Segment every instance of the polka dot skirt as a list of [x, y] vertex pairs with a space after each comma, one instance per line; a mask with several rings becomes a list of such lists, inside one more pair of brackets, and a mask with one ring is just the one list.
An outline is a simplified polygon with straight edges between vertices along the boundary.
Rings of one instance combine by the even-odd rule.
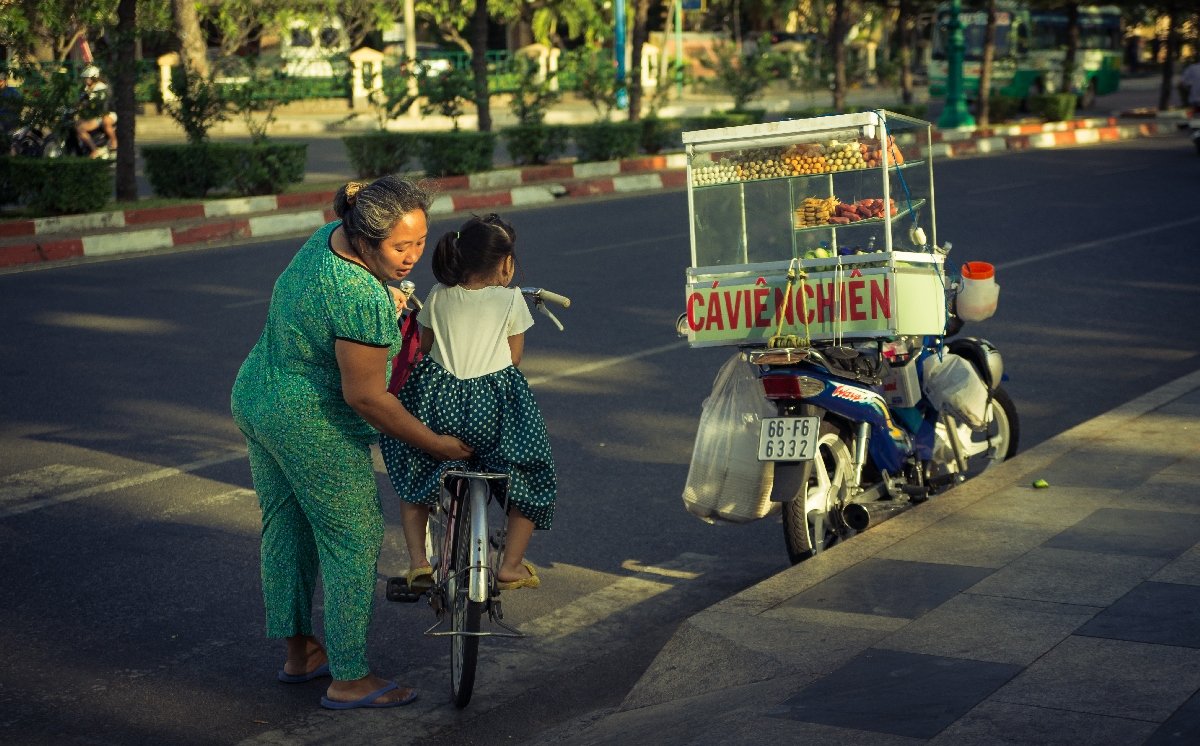
[[551, 529], [556, 495], [556, 477], [545, 424], [525, 377], [514, 365], [492, 374], [465, 380], [458, 379], [427, 355], [414, 368], [398, 397], [407, 409], [436, 433], [455, 435], [476, 450], [469, 461], [437, 461], [421, 450], [385, 435], [380, 440], [381, 451], [394, 490], [407, 503], [436, 505], [442, 472], [455, 469], [509, 474], [508, 500], [539, 529]]

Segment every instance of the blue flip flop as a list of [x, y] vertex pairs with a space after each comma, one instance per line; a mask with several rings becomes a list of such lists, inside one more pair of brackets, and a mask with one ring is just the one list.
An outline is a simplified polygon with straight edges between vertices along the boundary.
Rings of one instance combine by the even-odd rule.
[[379, 697], [389, 692], [400, 688], [396, 682], [389, 682], [389, 684], [357, 700], [344, 702], [330, 699], [326, 696], [322, 697], [320, 703], [322, 707], [339, 710], [361, 708], [383, 708], [407, 705], [417, 699], [417, 692], [413, 689], [408, 696], [399, 700], [380, 703], [375, 702]]
[[277, 679], [281, 682], [286, 683], [302, 683], [311, 681], [318, 678], [331, 675], [328, 663], [326, 663], [309, 672], [304, 674], [288, 674], [285, 670], [280, 669], [277, 675]]

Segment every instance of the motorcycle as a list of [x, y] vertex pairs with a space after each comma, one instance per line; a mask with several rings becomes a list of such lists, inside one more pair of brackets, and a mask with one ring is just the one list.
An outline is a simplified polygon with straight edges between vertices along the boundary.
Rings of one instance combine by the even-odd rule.
[[[55, 158], [64, 156], [77, 157], [89, 157], [91, 153], [79, 137], [75, 125], [76, 119], [74, 110], [63, 110], [55, 126], [47, 128], [26, 124], [19, 127], [11, 133], [12, 154], [17, 156]], [[113, 154], [109, 147], [109, 140], [102, 126], [98, 126], [88, 132], [100, 158], [112, 158]]]
[[750, 348], [741, 353], [752, 364], [777, 417], [762, 416], [758, 459], [775, 462], [769, 500], [782, 504], [782, 520], [788, 557], [794, 565], [1017, 454], [1020, 421], [1012, 399], [1001, 384], [1005, 378], [1000, 350], [983, 338], [965, 337], [949, 340], [962, 330], [965, 315], [980, 321], [978, 313], [959, 314], [959, 298], [968, 280], [956, 279], [947, 284], [948, 323], [944, 335], [842, 343], [816, 343], [809, 346]]

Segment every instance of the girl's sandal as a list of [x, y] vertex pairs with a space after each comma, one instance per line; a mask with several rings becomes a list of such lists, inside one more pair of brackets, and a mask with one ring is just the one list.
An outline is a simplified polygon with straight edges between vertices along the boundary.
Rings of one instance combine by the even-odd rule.
[[407, 574], [406, 579], [409, 590], [416, 593], [422, 593], [429, 590], [433, 584], [433, 580], [432, 567], [427, 565], [410, 569]]
[[529, 576], [512, 581], [501, 581], [497, 583], [497, 588], [502, 591], [519, 589], [524, 588], [535, 589], [540, 586], [540, 579], [533, 565], [527, 561], [523, 560], [521, 565], [529, 572]]

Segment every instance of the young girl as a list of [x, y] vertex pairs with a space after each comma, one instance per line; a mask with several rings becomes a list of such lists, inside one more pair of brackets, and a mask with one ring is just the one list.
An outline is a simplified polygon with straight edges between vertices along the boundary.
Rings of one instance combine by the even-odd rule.
[[556, 495], [556, 478], [544, 421], [523, 374], [517, 368], [522, 356], [524, 331], [533, 325], [532, 315], [518, 288], [509, 288], [515, 269], [515, 229], [495, 214], [469, 219], [458, 232], [444, 234], [433, 251], [432, 268], [438, 283], [432, 288], [419, 315], [423, 356], [398, 394], [405, 408], [436, 433], [456, 435], [475, 450], [469, 461], [439, 461], [401, 441], [383, 436], [380, 446], [392, 485], [401, 499], [404, 534], [410, 558], [409, 587], [423, 591], [432, 583], [432, 571], [426, 554], [425, 529], [431, 506], [436, 505], [442, 472], [453, 468], [509, 474], [507, 543], [497, 574], [500, 589], [537, 588], [541, 582], [533, 565], [523, 559], [534, 529], [550, 529]]

